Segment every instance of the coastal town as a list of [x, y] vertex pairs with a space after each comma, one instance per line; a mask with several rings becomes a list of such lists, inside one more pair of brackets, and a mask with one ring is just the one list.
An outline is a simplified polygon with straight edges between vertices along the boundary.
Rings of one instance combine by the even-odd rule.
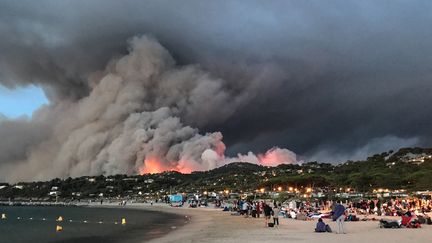
[[[418, 173], [427, 174], [432, 168], [431, 149], [413, 148], [405, 148], [395, 152], [392, 151], [372, 156], [363, 161], [351, 162], [335, 165], [324, 163], [311, 162], [300, 164], [283, 164], [276, 167], [264, 166], [241, 162], [229, 164], [219, 168], [209, 171], [184, 174], [173, 171], [144, 175], [87, 176], [75, 178], [59, 179], [43, 182], [22, 182], [14, 184], [0, 183], [0, 204], [53, 204], [80, 204], [92, 202], [119, 202], [123, 201], [138, 202], [167, 202], [171, 195], [180, 195], [182, 202], [193, 201], [192, 206], [202, 201], [202, 204], [238, 200], [256, 200], [263, 199], [284, 202], [288, 200], [319, 202], [338, 199], [353, 201], [376, 199], [409, 199], [413, 198], [424, 199], [430, 199], [432, 189], [427, 180], [431, 178], [426, 176], [413, 177]], [[404, 174], [409, 172], [409, 176], [404, 179]]]

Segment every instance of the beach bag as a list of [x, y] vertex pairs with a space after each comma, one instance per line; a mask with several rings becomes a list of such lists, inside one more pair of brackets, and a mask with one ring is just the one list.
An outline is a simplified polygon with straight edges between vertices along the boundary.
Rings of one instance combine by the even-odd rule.
[[325, 228], [326, 230], [326, 232], [332, 233], [332, 229], [331, 228], [327, 223]]
[[429, 217], [427, 218], [426, 219], [426, 224], [431, 225], [432, 225], [432, 221], [430, 217]]
[[268, 223], [268, 227], [274, 227], [274, 223]]

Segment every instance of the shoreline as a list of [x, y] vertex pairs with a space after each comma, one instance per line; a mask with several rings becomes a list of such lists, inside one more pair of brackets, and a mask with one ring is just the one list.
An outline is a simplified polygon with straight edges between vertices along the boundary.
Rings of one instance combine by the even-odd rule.
[[[200, 208], [195, 208], [171, 207], [167, 205], [163, 204], [157, 204], [153, 205], [142, 203], [136, 203], [124, 206], [114, 205], [116, 204], [108, 205], [92, 205], [86, 206], [92, 208], [104, 208], [123, 209], [142, 210], [162, 213], [166, 213], [180, 216], [184, 218], [183, 224], [175, 228], [171, 228], [171, 231], [164, 235], [160, 237], [149, 239], [143, 239], [143, 242], [148, 242], [152, 243], [161, 242], [193, 242], [188, 240], [195, 235], [195, 233], [201, 232], [205, 229], [212, 224], [213, 217], [210, 215], [216, 215], [216, 212], [219, 213], [220, 209]], [[209, 212], [211, 214], [206, 214], [205, 212]]]
[[[232, 216], [230, 212], [224, 212], [220, 209], [204, 208], [174, 208], [164, 205], [133, 204], [121, 208], [127, 208], [169, 213], [180, 215], [189, 218], [184, 225], [173, 230], [161, 237], [148, 240], [143, 240], [143, 242], [157, 243], [200, 242], [208, 243], [225, 242], [230, 243], [247, 242], [251, 243], [258, 242], [273, 242], [278, 243], [289, 240], [291, 242], [311, 242], [332, 243], [342, 241], [348, 241], [352, 243], [376, 242], [377, 240], [385, 242], [419, 242], [417, 243], [429, 242], [432, 237], [432, 225], [424, 225], [419, 229], [382, 229], [378, 227], [378, 221], [345, 222], [345, 226], [347, 234], [323, 233], [313, 233], [316, 222], [315, 220], [309, 221], [303, 221], [284, 218], [278, 218], [281, 224], [279, 227], [271, 228], [264, 227], [264, 218], [245, 218], [242, 216]], [[336, 224], [330, 220], [326, 219], [325, 223], [330, 225], [334, 232], [336, 228]], [[121, 207], [113, 205], [108, 207]]]
[[[2, 235], [0, 242], [31, 242], [32, 240], [36, 242], [81, 242], [85, 243], [100, 242], [112, 242], [137, 243], [166, 235], [176, 228], [185, 223], [184, 218], [177, 214], [174, 215], [166, 212], [158, 212], [131, 207], [130, 208], [107, 206], [102, 207], [94, 205], [90, 207], [62, 207], [4, 206], [0, 206], [0, 234]], [[126, 225], [122, 225], [124, 221]]]

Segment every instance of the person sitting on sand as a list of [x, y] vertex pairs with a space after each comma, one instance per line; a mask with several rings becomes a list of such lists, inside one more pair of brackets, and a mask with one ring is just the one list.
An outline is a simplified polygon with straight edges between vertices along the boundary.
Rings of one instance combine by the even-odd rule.
[[409, 228], [419, 228], [421, 227], [419, 222], [415, 214], [413, 214], [409, 211], [407, 212], [401, 216], [401, 225], [406, 227]]
[[289, 215], [292, 219], [296, 219], [297, 215], [295, 211], [291, 209], [289, 211]]
[[319, 233], [322, 232], [326, 232], [326, 225], [323, 221], [322, 218], [319, 218], [317, 223], [316, 225], [315, 232]]
[[302, 207], [300, 210], [296, 215], [296, 219], [299, 220], [304, 220], [304, 221], [308, 220], [307, 214], [306, 213]]

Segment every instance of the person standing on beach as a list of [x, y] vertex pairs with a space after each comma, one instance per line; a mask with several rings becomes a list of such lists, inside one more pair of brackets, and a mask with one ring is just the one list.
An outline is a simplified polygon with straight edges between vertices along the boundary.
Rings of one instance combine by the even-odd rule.
[[257, 202], [257, 208], [256, 206], [257, 214], [257, 218], [259, 218], [262, 211], [262, 202]]
[[244, 201], [246, 202], [243, 202], [242, 207], [242, 212], [245, 216], [247, 219], [248, 215], [248, 202]]
[[252, 202], [252, 213], [251, 214], [253, 218], [256, 218], [257, 216], [257, 203], [256, 202]]
[[279, 206], [276, 203], [273, 209], [273, 217], [274, 225], [278, 225], [277, 226], [279, 225], [279, 220], [278, 216], [280, 212], [281, 211]]
[[268, 227], [268, 224], [271, 216], [272, 210], [272, 208], [268, 205], [265, 203], [263, 203], [263, 208], [265, 220], [265, 227]]
[[342, 205], [341, 201], [337, 201], [337, 204], [333, 213], [333, 220], [335, 220], [337, 224], [337, 232], [335, 233], [339, 234], [341, 233], [345, 234], [344, 223], [345, 218], [345, 214], [346, 208]]

